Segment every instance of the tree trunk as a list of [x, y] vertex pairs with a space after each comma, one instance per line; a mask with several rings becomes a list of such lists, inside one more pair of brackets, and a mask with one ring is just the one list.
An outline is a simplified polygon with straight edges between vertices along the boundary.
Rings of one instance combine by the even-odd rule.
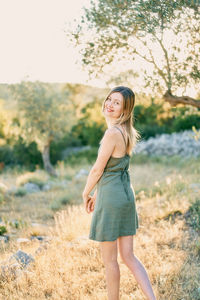
[[181, 104], [194, 106], [198, 108], [200, 108], [200, 100], [196, 100], [188, 96], [180, 96], [180, 97], [172, 95], [170, 91], [165, 91], [167, 92], [163, 95], [163, 99], [168, 102], [173, 106], [177, 106], [177, 104]]
[[48, 173], [53, 176], [57, 176], [57, 174], [50, 161], [50, 142], [47, 142], [49, 143], [45, 145], [42, 152], [42, 156], [44, 167], [47, 172]]

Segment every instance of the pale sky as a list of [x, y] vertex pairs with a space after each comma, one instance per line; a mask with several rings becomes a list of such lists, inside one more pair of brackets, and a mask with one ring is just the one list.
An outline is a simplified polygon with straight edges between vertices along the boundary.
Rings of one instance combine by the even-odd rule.
[[[0, 0], [0, 39], [1, 43], [0, 48], [0, 83], [6, 83], [19, 82], [28, 76], [29, 80], [38, 80], [52, 82], [75, 82], [86, 83], [88, 76], [81, 68], [81, 61], [77, 50], [72, 47], [67, 40], [65, 32], [66, 26], [75, 19], [80, 19], [83, 5], [88, 6], [90, 1], [88, 0]], [[94, 80], [89, 84], [103, 86], [103, 82]], [[77, 58], [80, 62], [79, 65], [76, 64]]]
[[[63, 82], [80, 83], [92, 85], [100, 87], [104, 87], [106, 83], [102, 80], [89, 80], [88, 74], [83, 71], [81, 64], [81, 58], [77, 50], [69, 42], [65, 32], [68, 27], [74, 20], [79, 21], [84, 13], [82, 6], [90, 6], [90, 0], [0, 0], [0, 83], [13, 83], [28, 79], [32, 81], [38, 80], [46, 82]], [[116, 67], [122, 72], [129, 67], [138, 72], [140, 78], [134, 78], [134, 88], [136, 91], [141, 88], [143, 80], [142, 75], [142, 67], [145, 62], [136, 60], [135, 62], [127, 61], [126, 65], [124, 61], [119, 62]], [[196, 92], [193, 88], [189, 93], [192, 97]], [[110, 73], [114, 74], [116, 70], [112, 69]], [[153, 66], [148, 66], [151, 70]], [[145, 88], [146, 93], [149, 88]]]

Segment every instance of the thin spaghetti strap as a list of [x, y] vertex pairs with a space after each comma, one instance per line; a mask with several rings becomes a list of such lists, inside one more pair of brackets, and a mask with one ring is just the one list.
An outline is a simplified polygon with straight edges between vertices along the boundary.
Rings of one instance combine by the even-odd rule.
[[125, 144], [126, 147], [126, 141], [123, 133], [119, 127], [115, 126], [113, 126], [120, 130], [121, 133], [123, 137]]

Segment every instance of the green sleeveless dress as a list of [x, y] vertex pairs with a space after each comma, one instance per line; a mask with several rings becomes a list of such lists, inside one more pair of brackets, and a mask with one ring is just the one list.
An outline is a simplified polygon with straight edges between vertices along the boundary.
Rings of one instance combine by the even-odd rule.
[[[107, 163], [103, 173], [96, 186], [97, 190], [97, 194], [90, 228], [89, 239], [97, 241], [115, 241], [119, 236], [136, 235], [136, 230], [139, 226], [138, 216], [136, 208], [135, 194], [134, 190], [131, 186], [129, 171], [129, 166], [130, 156], [127, 154], [122, 157], [110, 157]], [[119, 129], [126, 143], [124, 136], [120, 128], [114, 126]]]

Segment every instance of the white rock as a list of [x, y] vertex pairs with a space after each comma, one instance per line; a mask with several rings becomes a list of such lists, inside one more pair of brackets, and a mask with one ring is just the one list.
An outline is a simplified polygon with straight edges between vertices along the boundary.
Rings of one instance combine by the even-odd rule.
[[19, 238], [15, 241], [18, 243], [30, 243], [30, 240], [26, 238]]
[[25, 184], [24, 187], [26, 189], [27, 193], [32, 193], [41, 191], [40, 190], [40, 188], [38, 187], [39, 186], [33, 183], [29, 183], [29, 182]]
[[165, 155], [169, 156], [174, 155], [179, 155], [183, 157], [196, 157], [200, 156], [200, 140], [197, 141], [193, 138], [195, 134], [192, 130], [188, 130], [184, 131], [170, 134], [166, 134], [156, 135], [155, 137], [151, 137], [147, 140], [146, 141], [142, 140], [138, 142], [134, 150], [134, 153], [138, 153], [149, 154], [150, 156], [161, 155]]

